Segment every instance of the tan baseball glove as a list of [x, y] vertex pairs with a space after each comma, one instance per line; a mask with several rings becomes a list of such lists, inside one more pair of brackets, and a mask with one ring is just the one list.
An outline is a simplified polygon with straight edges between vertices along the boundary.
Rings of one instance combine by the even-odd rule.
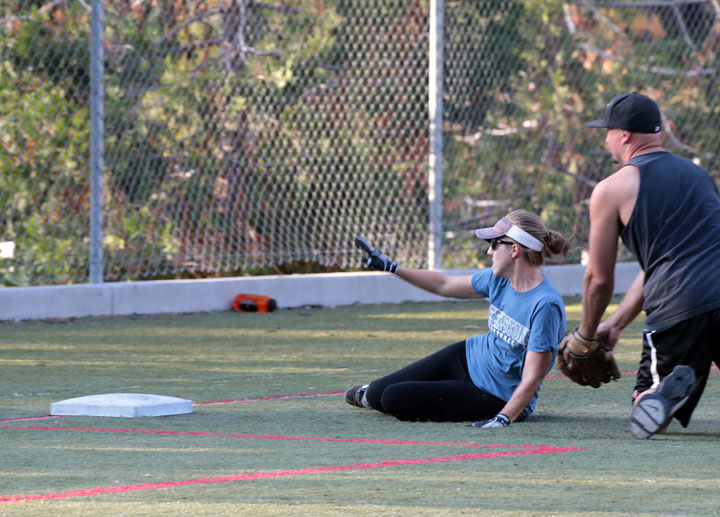
[[[595, 388], [599, 387], [604, 383], [619, 379], [621, 375], [613, 355], [602, 343], [599, 339], [590, 339], [583, 336], [576, 329], [566, 335], [559, 347], [557, 357], [558, 366], [565, 375], [576, 383], [585, 386], [589, 385]], [[566, 348], [568, 351], [567, 360], [565, 356]]]

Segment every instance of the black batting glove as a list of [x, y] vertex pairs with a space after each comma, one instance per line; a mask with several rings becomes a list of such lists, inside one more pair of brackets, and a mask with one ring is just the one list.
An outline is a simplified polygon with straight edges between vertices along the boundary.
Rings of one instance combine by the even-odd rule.
[[355, 239], [356, 246], [364, 250], [368, 255], [368, 257], [363, 259], [362, 263], [372, 269], [385, 272], [396, 273], [398, 269], [398, 264], [377, 250], [374, 250], [367, 240], [364, 237], [360, 236]]
[[491, 428], [500, 428], [509, 426], [511, 424], [511, 420], [504, 413], [499, 413], [491, 419], [473, 423], [468, 426], [473, 427], [478, 427], [486, 429]]
[[371, 269], [393, 273], [393, 274], [397, 272], [398, 266], [397, 262], [391, 260], [387, 256], [376, 250], [372, 252], [365, 262]]

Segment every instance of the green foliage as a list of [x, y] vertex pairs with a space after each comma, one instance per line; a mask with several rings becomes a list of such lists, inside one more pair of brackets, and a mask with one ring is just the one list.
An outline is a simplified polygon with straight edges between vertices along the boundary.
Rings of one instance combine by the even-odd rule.
[[[461, 230], [489, 224], [512, 209], [523, 208], [541, 214], [549, 227], [567, 235], [577, 247], [570, 260], [579, 259], [579, 248], [587, 244], [588, 221], [587, 202], [594, 185], [616, 168], [603, 148], [604, 133], [586, 128], [583, 123], [599, 115], [610, 98], [618, 93], [630, 90], [642, 91], [657, 99], [668, 118], [666, 148], [695, 159], [720, 181], [716, 131], [711, 130], [717, 125], [716, 47], [711, 31], [715, 19], [710, 2], [681, 7], [682, 22], [673, 14], [671, 7], [645, 7], [637, 4], [599, 10], [590, 4], [526, 0], [513, 9], [506, 1], [496, 16], [507, 16], [506, 33], [498, 37], [506, 46], [493, 71], [508, 74], [507, 83], [490, 90], [495, 98], [487, 107], [484, 123], [470, 125], [474, 132], [469, 135], [458, 127], [446, 135], [445, 160], [445, 203], [444, 226], [446, 232], [445, 268], [473, 262], [477, 246], [467, 244], [468, 234]], [[712, 73], [692, 74], [698, 67], [708, 69]], [[488, 208], [474, 208], [477, 200], [485, 201]]]
[[[290, 5], [253, 2], [187, 2], [105, 2], [104, 206], [105, 280], [231, 275], [294, 267], [300, 271], [355, 267], [357, 257], [350, 242], [360, 232], [405, 264], [424, 267], [427, 246], [428, 66], [428, 2], [299, 0]], [[587, 241], [587, 201], [595, 183], [614, 170], [599, 133], [582, 124], [601, 111], [608, 99], [620, 91], [638, 89], [658, 98], [667, 118], [668, 149], [693, 158], [720, 180], [716, 14], [709, 1], [672, 7], [634, 4], [606, 7], [556, 0], [473, 0], [445, 3], [443, 195], [444, 267], [476, 266], [478, 249], [470, 231], [518, 207], [540, 213], [550, 227], [570, 236], [579, 250]], [[0, 4], [0, 105], [5, 115], [0, 122], [0, 239], [16, 242], [16, 257], [0, 260], [0, 281], [5, 285], [78, 282], [87, 280], [89, 200], [89, 12], [81, 2], [50, 3], [15, 0]]]
[[488, 111], [497, 103], [492, 100], [500, 92], [506, 94], [499, 101], [498, 109], [514, 109], [511, 79], [524, 65], [519, 54], [524, 45], [523, 36], [519, 30], [524, 12], [521, 2], [475, 0], [448, 4], [445, 15], [444, 25], [446, 29], [443, 52], [446, 61], [444, 83], [444, 118], [449, 124], [460, 126], [452, 134], [471, 134], [484, 124]]
[[89, 125], [87, 107], [87, 76], [84, 61], [87, 57], [87, 42], [80, 33], [54, 32], [50, 21], [44, 16], [37, 20], [18, 25], [8, 24], [12, 30], [0, 33], [0, 105], [4, 114], [0, 121], [0, 204], [3, 208], [0, 218], [0, 240], [16, 242], [15, 257], [0, 260], [0, 282], [4, 285], [28, 285], [43, 277], [49, 283], [64, 283], [82, 280], [86, 275], [88, 220], [87, 181], [81, 168], [88, 156]]

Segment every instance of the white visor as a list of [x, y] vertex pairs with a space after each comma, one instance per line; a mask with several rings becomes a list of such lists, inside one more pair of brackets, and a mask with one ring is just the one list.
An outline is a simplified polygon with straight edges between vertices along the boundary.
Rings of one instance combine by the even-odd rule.
[[514, 225], [507, 219], [503, 217], [492, 227], [475, 230], [476, 236], [487, 241], [504, 236], [507, 236], [526, 247], [538, 252], [542, 252], [543, 248], [543, 243], [522, 229]]

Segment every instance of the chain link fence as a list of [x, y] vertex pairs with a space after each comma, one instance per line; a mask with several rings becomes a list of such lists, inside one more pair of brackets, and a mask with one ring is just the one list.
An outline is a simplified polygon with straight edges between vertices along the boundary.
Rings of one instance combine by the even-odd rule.
[[[356, 269], [360, 255], [351, 242], [360, 232], [404, 265], [427, 267], [429, 222], [428, 137], [429, 0], [298, 0], [281, 2], [242, 0], [106, 0], [104, 34], [103, 279], [109, 281]], [[576, 244], [575, 261], [587, 239], [587, 200], [595, 184], [615, 168], [603, 147], [604, 133], [583, 127], [618, 92], [637, 89], [657, 99], [664, 111], [666, 148], [692, 158], [720, 179], [717, 53], [720, 46], [720, 7], [717, 0], [610, 2], [535, 0], [469, 0], [444, 3], [442, 267], [473, 267], [484, 261], [471, 230], [519, 207], [541, 214], [551, 228], [564, 232]], [[0, 7], [0, 281], [4, 286], [86, 282], [89, 277], [90, 233], [90, 0], [5, 0]]]

